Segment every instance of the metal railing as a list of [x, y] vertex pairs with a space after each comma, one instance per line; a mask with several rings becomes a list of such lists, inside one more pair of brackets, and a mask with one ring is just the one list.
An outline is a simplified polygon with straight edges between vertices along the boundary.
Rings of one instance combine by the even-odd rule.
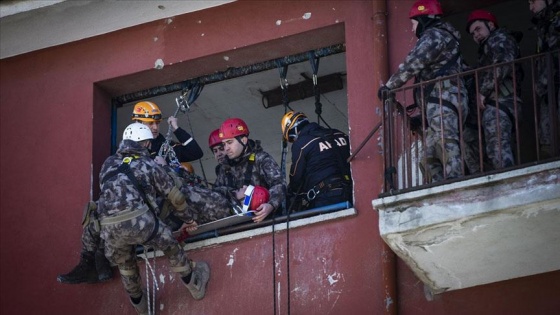
[[[520, 58], [512, 62], [495, 64], [407, 86], [392, 90], [388, 98], [384, 101], [382, 126], [384, 141], [385, 190], [381, 195], [393, 194], [447, 183], [509, 170], [560, 158], [559, 106], [560, 67], [559, 50], [547, 53]], [[457, 144], [453, 134], [458, 134], [460, 155], [460, 176], [449, 176], [444, 164], [439, 178], [429, 173], [430, 166], [438, 165], [438, 161], [447, 161], [452, 154], [449, 148]], [[490, 97], [483, 100], [479, 97], [483, 82], [493, 82], [493, 89]], [[444, 95], [449, 88], [463, 91], [450, 98], [448, 94]], [[468, 114], [456, 104], [468, 103]], [[551, 135], [546, 145], [543, 139], [543, 133]], [[497, 123], [499, 118], [512, 123]], [[542, 118], [548, 118], [548, 124], [543, 125]], [[511, 160], [507, 146], [508, 142], [511, 148]], [[543, 102], [553, 105], [542, 108]], [[427, 99], [431, 89], [432, 93], [428, 105]], [[458, 123], [458, 130], [452, 127]], [[494, 136], [488, 139], [485, 134]], [[506, 79], [500, 81], [494, 77]], [[432, 114], [426, 112], [429, 107]]]

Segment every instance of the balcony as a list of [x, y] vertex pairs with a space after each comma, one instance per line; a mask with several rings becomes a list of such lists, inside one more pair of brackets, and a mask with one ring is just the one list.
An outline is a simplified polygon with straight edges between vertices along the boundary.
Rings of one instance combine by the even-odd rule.
[[[507, 167], [488, 168], [484, 145], [479, 144], [480, 171], [470, 174], [468, 168], [463, 164], [463, 174], [458, 178], [430, 182], [418, 165], [427, 158], [422, 149], [427, 144], [421, 132], [411, 130], [408, 117], [400, 104], [406, 100], [417, 85], [394, 90], [394, 100], [385, 103], [383, 124], [385, 147], [386, 188], [379, 198], [372, 201], [373, 208], [379, 212], [379, 227], [381, 236], [388, 245], [412, 270], [434, 294], [547, 272], [560, 270], [560, 194], [560, 157], [557, 137], [552, 141], [552, 155], [546, 156], [538, 149], [538, 102], [532, 87], [537, 78], [534, 66], [540, 60], [550, 61], [548, 79], [552, 78], [552, 55], [538, 55], [515, 61], [531, 76], [526, 77], [523, 87], [514, 91], [522, 91], [523, 101], [514, 106], [523, 106], [524, 120], [519, 115], [514, 115], [513, 149], [515, 158], [515, 165]], [[515, 67], [512, 63], [495, 65], [448, 77], [458, 81], [461, 76], [474, 75], [477, 92], [482, 71], [492, 71], [496, 73], [498, 67]], [[548, 97], [555, 102], [556, 92], [550, 84]], [[558, 121], [552, 120], [551, 131], [558, 135]], [[483, 138], [483, 131], [479, 124], [478, 130], [479, 140]], [[551, 117], [557, 117], [556, 108], [551, 108]], [[463, 159], [465, 143], [460, 143]], [[480, 123], [480, 113], [478, 109], [475, 116]]]

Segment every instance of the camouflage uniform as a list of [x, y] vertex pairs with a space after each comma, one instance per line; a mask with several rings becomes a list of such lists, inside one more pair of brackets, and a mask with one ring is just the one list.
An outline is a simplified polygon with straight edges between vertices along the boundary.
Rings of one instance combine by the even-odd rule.
[[183, 221], [189, 221], [192, 217], [198, 224], [202, 224], [217, 220], [234, 214], [230, 200], [221, 193], [214, 191], [196, 183], [182, 170], [175, 172], [171, 168], [166, 166], [167, 173], [174, 179], [176, 187], [178, 187], [185, 196], [188, 211], [182, 212], [175, 211], [168, 201], [165, 202], [160, 217], [167, 217], [167, 213], [171, 213]]
[[[552, 55], [553, 62], [553, 66], [548, 63], [546, 56], [537, 60], [536, 64], [537, 70], [537, 80], [535, 88], [540, 106], [539, 129], [539, 142], [544, 151], [549, 151], [552, 143], [551, 108], [549, 107], [548, 94], [548, 68], [553, 69], [553, 77], [555, 81], [553, 88], [553, 92], [556, 96], [556, 105], [558, 129], [560, 133], [560, 91], [559, 86], [560, 84], [558, 58], [558, 49], [560, 49], [560, 2], [556, 1], [547, 8], [541, 11], [533, 16], [533, 22], [536, 26], [537, 34], [537, 53], [543, 53], [553, 51], [557, 51]], [[560, 138], [560, 134], [555, 136]]]
[[[433, 181], [458, 177], [462, 175], [462, 166], [459, 139], [459, 128], [466, 118], [468, 111], [468, 104], [467, 92], [462, 78], [454, 79], [435, 83], [430, 93], [424, 93], [424, 100], [417, 99], [417, 103], [425, 111], [428, 128], [426, 132], [426, 164], [425, 175]], [[387, 88], [394, 89], [402, 86], [414, 76], [421, 82], [461, 72], [462, 59], [460, 55], [459, 44], [460, 34], [448, 23], [438, 20], [422, 32], [415, 46], [409, 53], [403, 63], [399, 65], [398, 71], [392, 75], [386, 84]], [[438, 75], [438, 70], [447, 67], [446, 73]], [[459, 112], [463, 120], [459, 123]], [[444, 66], [453, 60], [454, 64]]]
[[[101, 237], [105, 242], [105, 252], [108, 259], [113, 263], [118, 265], [124, 287], [131, 298], [139, 298], [142, 294], [139, 270], [136, 261], [135, 247], [140, 244], [162, 250], [169, 260], [172, 270], [185, 277], [191, 273], [191, 266], [183, 250], [172, 235], [171, 229], [157, 218], [150, 208], [155, 209], [155, 196], [159, 194], [167, 197], [178, 211], [184, 211], [186, 207], [184, 196], [175, 187], [173, 179], [169, 177], [165, 170], [154, 162], [150, 157], [148, 151], [137, 143], [129, 140], [123, 140], [120, 145], [115, 155], [109, 157], [104, 163], [101, 169], [100, 176], [101, 194], [98, 203], [98, 212], [101, 222]], [[125, 157], [134, 157], [129, 165], [132, 173], [143, 190], [147, 199], [151, 206], [146, 204], [139, 191], [124, 172], [115, 172]]]
[[[280, 208], [285, 198], [285, 193], [286, 185], [281, 173], [280, 168], [272, 156], [263, 150], [259, 141], [249, 140], [247, 147], [240, 157], [231, 160], [227, 158], [225, 163], [221, 165], [215, 184], [215, 190], [225, 196], [229, 196], [233, 190], [236, 190], [246, 185], [262, 186], [269, 190], [270, 196], [269, 204], [273, 206], [276, 211]], [[250, 174], [246, 174], [249, 167], [252, 168]]]
[[[512, 147], [515, 114], [521, 118], [522, 101], [519, 95], [522, 74], [518, 66], [515, 67], [516, 91], [514, 91], [514, 67], [507, 65], [495, 69], [491, 68], [480, 73], [479, 93], [485, 97], [485, 107], [481, 114], [481, 119], [486, 153], [494, 170], [515, 165]], [[520, 57], [520, 49], [516, 40], [506, 29], [498, 28], [490, 32], [489, 36], [480, 44], [478, 62], [480, 67], [507, 62], [511, 62]], [[472, 142], [471, 146], [466, 146], [465, 162], [471, 174], [480, 172], [478, 152], [478, 130], [472, 130], [468, 123], [465, 132], [467, 139], [472, 132], [476, 135], [476, 142]], [[469, 114], [477, 121], [478, 110], [472, 110]], [[496, 89], [498, 93], [496, 98]]]

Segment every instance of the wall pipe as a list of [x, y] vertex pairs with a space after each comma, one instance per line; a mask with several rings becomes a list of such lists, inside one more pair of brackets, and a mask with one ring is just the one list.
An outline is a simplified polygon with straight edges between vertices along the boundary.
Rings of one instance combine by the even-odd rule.
[[[374, 43], [373, 50], [373, 61], [374, 77], [378, 85], [374, 85], [376, 88], [388, 80], [389, 73], [389, 69], [387, 21], [387, 0], [372, 0], [373, 10], [373, 39]], [[384, 287], [383, 304], [385, 307], [385, 314], [397, 315], [397, 306], [396, 259], [395, 255], [385, 242], [381, 241], [381, 267], [383, 287]], [[378, 101], [378, 106], [385, 106], [382, 102]]]

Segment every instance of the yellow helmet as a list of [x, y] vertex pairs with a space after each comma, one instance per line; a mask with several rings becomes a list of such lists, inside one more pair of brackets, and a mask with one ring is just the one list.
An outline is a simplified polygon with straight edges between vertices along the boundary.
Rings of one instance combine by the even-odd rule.
[[161, 112], [159, 108], [155, 103], [147, 101], [138, 102], [134, 107], [132, 115], [132, 120], [137, 120], [147, 122], [157, 122], [161, 121], [162, 117]]
[[304, 122], [308, 123], [308, 119], [306, 115], [300, 112], [289, 111], [282, 117], [281, 124], [283, 139], [290, 142], [294, 142], [297, 138], [298, 131], [297, 128], [299, 126]]

